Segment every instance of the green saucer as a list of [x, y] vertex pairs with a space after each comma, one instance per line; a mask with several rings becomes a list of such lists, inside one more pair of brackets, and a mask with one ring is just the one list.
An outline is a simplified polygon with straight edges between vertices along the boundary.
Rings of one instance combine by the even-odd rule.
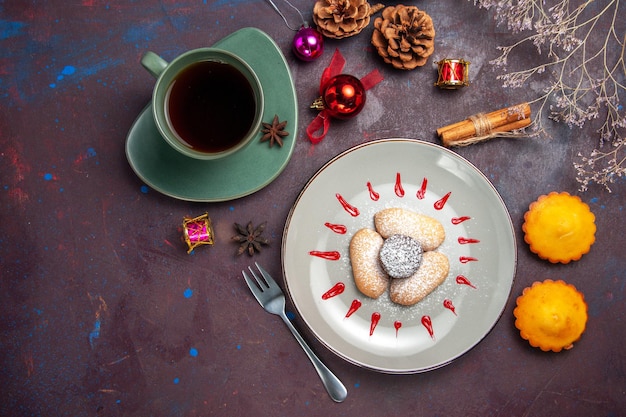
[[292, 78], [285, 58], [276, 44], [266, 33], [254, 28], [244, 28], [215, 43], [213, 47], [230, 51], [245, 60], [255, 71], [263, 88], [265, 99], [263, 122], [271, 123], [276, 114], [281, 121], [287, 121], [286, 131], [290, 133], [283, 141], [282, 147], [276, 144], [270, 148], [268, 142], [260, 142], [261, 132], [242, 150], [233, 155], [217, 160], [204, 161], [183, 156], [168, 145], [159, 133], [154, 122], [150, 104], [143, 110], [129, 131], [126, 144], [126, 156], [133, 170], [150, 187], [166, 195], [183, 200], [203, 202], [227, 201], [251, 194], [268, 185], [283, 171], [290, 159], [295, 147], [298, 119], [296, 94]]

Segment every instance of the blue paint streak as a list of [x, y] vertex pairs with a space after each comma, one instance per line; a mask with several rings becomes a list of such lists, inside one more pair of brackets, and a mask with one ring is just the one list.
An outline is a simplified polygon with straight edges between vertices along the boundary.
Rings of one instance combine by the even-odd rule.
[[187, 31], [189, 28], [189, 20], [187, 17], [183, 16], [170, 16], [170, 21], [171, 23], [178, 31], [183, 32]]
[[149, 187], [145, 185], [142, 185], [140, 188], [140, 189], [142, 193], [147, 194], [149, 191]]
[[72, 75], [76, 72], [76, 68], [72, 66], [68, 65], [69, 66], [64, 67], [62, 71], [61, 72], [62, 75]]
[[87, 67], [84, 67], [80, 73], [85, 76], [90, 76], [94, 75], [100, 71], [104, 69], [109, 69], [107, 68], [115, 67], [119, 65], [124, 64], [124, 59], [118, 59], [116, 60], [112, 59], [108, 59], [103, 61], [99, 62]]
[[100, 337], [100, 333], [101, 323], [99, 319], [97, 319], [94, 324], [94, 329], [90, 332], [89, 337], [89, 342], [92, 348], [94, 347], [95, 340]]
[[153, 40], [158, 38], [158, 30], [164, 25], [163, 21], [155, 22], [148, 26], [143, 25], [130, 27], [122, 37], [123, 41], [127, 43], [133, 43], [137, 44], [140, 42], [149, 42]]
[[195, 357], [199, 356], [198, 355], [198, 351], [197, 349], [192, 347], [193, 348], [190, 348], [189, 352], [190, 356]]
[[59, 85], [57, 83], [63, 80], [68, 76], [72, 76], [76, 77], [76, 81], [79, 82], [85, 77], [89, 77], [97, 74], [98, 72], [122, 65], [125, 61], [122, 59], [117, 59], [107, 58], [99, 62], [94, 63], [89, 66], [80, 66], [76, 67], [72, 65], [65, 65], [56, 78], [56, 82], [49, 83], [49, 88], [55, 88]]
[[185, 298], [191, 298], [193, 294], [193, 290], [189, 288], [185, 289], [183, 294]]
[[244, 4], [249, 2], [249, 0], [218, 0], [211, 3], [212, 8], [218, 8], [229, 7], [234, 8], [239, 4]]
[[14, 37], [23, 35], [22, 29], [27, 25], [21, 22], [15, 21], [0, 20], [0, 40], [8, 39]]
[[45, 181], [49, 181], [53, 179], [53, 175], [49, 173], [45, 173], [43, 177]]
[[177, 377], [175, 378], [174, 378], [173, 382], [174, 384], [178, 384], [180, 381], [181, 380]]

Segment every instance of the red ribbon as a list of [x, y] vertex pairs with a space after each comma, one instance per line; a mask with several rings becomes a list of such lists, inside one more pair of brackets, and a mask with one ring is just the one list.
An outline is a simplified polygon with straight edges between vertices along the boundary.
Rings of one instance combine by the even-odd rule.
[[[324, 108], [307, 127], [306, 132], [309, 139], [313, 144], [317, 144], [323, 140], [329, 130], [331, 117]], [[342, 73], [346, 60], [336, 48], [329, 65], [323, 72], [320, 81], [319, 94], [323, 95], [326, 85], [330, 79]], [[376, 68], [360, 80], [365, 90], [370, 89], [383, 80], [383, 76]], [[318, 135], [315, 133], [321, 130], [322, 132]]]

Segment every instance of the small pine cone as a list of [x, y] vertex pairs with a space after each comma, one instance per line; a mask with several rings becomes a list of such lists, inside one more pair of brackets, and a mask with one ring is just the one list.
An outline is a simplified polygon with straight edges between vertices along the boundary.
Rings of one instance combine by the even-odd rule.
[[356, 35], [370, 23], [371, 7], [367, 0], [319, 0], [314, 4], [313, 15], [313, 20], [319, 31], [325, 36], [329, 38], [340, 39]]
[[376, 48], [378, 53], [383, 59], [387, 63], [398, 69], [411, 70], [419, 66], [423, 66], [434, 51], [434, 43], [435, 31], [431, 17], [423, 11], [414, 6], [397, 5], [386, 7], [382, 13], [382, 17], [375, 18], [374, 25], [374, 31], [372, 37], [372, 43]]

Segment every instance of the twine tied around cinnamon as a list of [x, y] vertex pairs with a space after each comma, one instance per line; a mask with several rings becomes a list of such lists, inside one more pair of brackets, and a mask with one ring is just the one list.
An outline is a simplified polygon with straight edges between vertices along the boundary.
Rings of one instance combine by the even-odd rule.
[[460, 122], [437, 129], [437, 133], [445, 147], [460, 146], [465, 146], [497, 137], [524, 137], [529, 135], [518, 131], [531, 124], [531, 111], [528, 103], [522, 103], [520, 104], [488, 113], [479, 113], [471, 116]]

